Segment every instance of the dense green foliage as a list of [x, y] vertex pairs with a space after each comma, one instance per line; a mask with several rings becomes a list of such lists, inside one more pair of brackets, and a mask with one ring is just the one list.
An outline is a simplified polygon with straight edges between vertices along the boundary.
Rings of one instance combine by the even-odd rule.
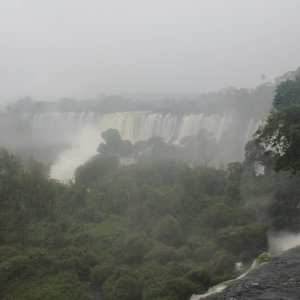
[[[204, 292], [211, 286], [237, 275], [233, 265], [239, 261], [249, 265], [256, 256], [261, 263], [270, 259], [266, 234], [268, 229], [283, 230], [300, 230], [299, 207], [300, 180], [298, 176], [290, 177], [288, 172], [273, 172], [274, 162], [278, 170], [299, 170], [298, 136], [299, 77], [294, 81], [287, 81], [278, 86], [274, 102], [274, 109], [259, 136], [259, 144], [252, 141], [246, 145], [244, 163], [230, 163], [226, 169], [216, 169], [204, 166], [191, 167], [178, 159], [179, 148], [166, 144], [160, 139], [154, 137], [147, 141], [134, 144], [122, 140], [117, 131], [109, 130], [103, 134], [104, 142], [98, 148], [98, 154], [76, 170], [74, 182], [65, 185], [48, 178], [46, 167], [32, 160], [25, 163], [5, 150], [0, 149], [0, 298], [8, 300], [25, 299], [98, 299], [100, 294], [104, 300], [186, 300], [194, 293]], [[125, 157], [135, 157], [135, 164], [121, 166], [120, 160]], [[265, 145], [272, 145], [272, 155], [266, 155]], [[258, 173], [258, 166], [264, 166], [264, 173]], [[185, 143], [197, 144], [197, 139]], [[201, 151], [205, 151], [205, 146], [200, 145]]]
[[75, 182], [67, 185], [48, 179], [46, 167], [33, 161], [25, 164], [5, 150], [1, 150], [0, 155], [0, 299], [93, 299], [98, 292], [105, 299], [155, 300], [160, 299], [180, 300], [188, 299], [191, 294], [205, 291], [210, 286], [235, 275], [234, 263], [238, 261], [249, 262], [268, 248], [266, 236], [267, 226], [283, 229], [300, 227], [294, 208], [296, 204], [299, 184], [296, 177], [292, 180], [287, 176], [274, 173], [256, 176], [251, 170], [251, 159], [243, 164], [233, 163], [225, 170], [202, 167], [191, 168], [184, 164], [170, 160], [152, 161], [145, 159], [134, 165], [120, 167], [117, 156], [99, 154], [77, 170]]
[[273, 110], [270, 114], [265, 125], [257, 134], [257, 142], [267, 148], [267, 154], [272, 155], [274, 158], [276, 170], [286, 170], [296, 174], [300, 169], [300, 74], [293, 80], [289, 79], [280, 83], [277, 87], [273, 103]]
[[261, 253], [256, 259], [255, 262], [258, 266], [259, 265], [266, 262], [270, 261], [271, 257], [272, 257], [271, 253], [267, 252], [265, 252]]

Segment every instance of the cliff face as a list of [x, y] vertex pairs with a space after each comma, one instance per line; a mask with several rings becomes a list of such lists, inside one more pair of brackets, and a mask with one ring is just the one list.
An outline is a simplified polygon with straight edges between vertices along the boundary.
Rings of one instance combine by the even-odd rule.
[[219, 293], [202, 298], [200, 299], [213, 300], [282, 300], [300, 300], [300, 246], [297, 247], [289, 250], [280, 255], [273, 257], [270, 262], [267, 263], [250, 272], [244, 277], [241, 279], [231, 282], [226, 289]]

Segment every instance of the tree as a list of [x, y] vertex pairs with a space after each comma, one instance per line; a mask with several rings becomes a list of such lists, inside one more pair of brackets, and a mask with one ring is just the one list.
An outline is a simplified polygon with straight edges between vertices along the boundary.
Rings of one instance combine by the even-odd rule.
[[133, 147], [130, 141], [128, 140], [122, 140], [120, 133], [115, 129], [109, 129], [105, 131], [101, 134], [101, 136], [105, 142], [100, 144], [97, 150], [100, 154], [105, 155], [113, 155], [117, 156], [126, 157], [130, 156], [132, 153], [132, 147]]
[[24, 256], [25, 252], [25, 248], [27, 244], [28, 236], [28, 230], [29, 222], [28, 213], [23, 202], [24, 201], [20, 201], [18, 207], [19, 205], [18, 211], [16, 211], [15, 216], [15, 224], [18, 241], [20, 242], [21, 246], [22, 253]]
[[116, 170], [119, 164], [119, 160], [118, 157], [110, 155], [103, 156], [99, 155], [96, 155], [90, 159], [83, 165], [77, 168], [75, 172], [75, 182], [84, 186], [90, 186], [97, 183], [100, 180], [104, 178], [109, 175]]
[[167, 245], [172, 246], [177, 246], [180, 244], [182, 235], [179, 222], [173, 217], [169, 215], [166, 215], [166, 216], [159, 220], [155, 229], [155, 234], [157, 239]]
[[21, 161], [16, 157], [8, 153], [6, 149], [0, 148], [0, 245], [4, 245], [8, 234], [9, 228], [15, 218], [15, 208], [18, 204], [17, 190], [20, 185], [20, 175], [23, 171], [23, 167]]
[[277, 171], [284, 170], [292, 172], [294, 174], [300, 170], [300, 73], [293, 80], [289, 79], [283, 82], [279, 83], [276, 89], [273, 104], [273, 109], [269, 115], [266, 124], [256, 132], [256, 143], [263, 145], [265, 148], [265, 152], [274, 156], [275, 164], [275, 170]]

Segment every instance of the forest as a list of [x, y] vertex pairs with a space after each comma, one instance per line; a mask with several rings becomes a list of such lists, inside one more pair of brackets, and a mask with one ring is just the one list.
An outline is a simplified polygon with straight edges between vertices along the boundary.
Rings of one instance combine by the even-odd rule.
[[[192, 166], [168, 154], [163, 141], [152, 143], [134, 164], [124, 165], [119, 162], [125, 153], [140, 152], [121, 140], [115, 131], [106, 131], [105, 142], [99, 145], [97, 154], [76, 170], [74, 180], [65, 184], [50, 178], [48, 167], [33, 159], [22, 160], [4, 148], [0, 149], [0, 298], [7, 300], [53, 299], [62, 300], [76, 299], [133, 300], [186, 300], [193, 294], [201, 294], [214, 285], [239, 275], [234, 263], [241, 262], [247, 267], [262, 253], [268, 250], [267, 232], [287, 230], [296, 232], [300, 230], [299, 208], [300, 130], [300, 76], [281, 82], [277, 86], [273, 101], [273, 108], [265, 124], [245, 147], [245, 158], [243, 162], [233, 162], [222, 168], [214, 168], [203, 165]], [[156, 144], [160, 145], [161, 156], [156, 153]]]

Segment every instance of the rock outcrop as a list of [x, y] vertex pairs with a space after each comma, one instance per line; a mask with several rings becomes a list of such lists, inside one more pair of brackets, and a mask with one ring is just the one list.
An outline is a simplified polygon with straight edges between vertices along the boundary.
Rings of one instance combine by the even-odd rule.
[[201, 297], [197, 299], [214, 300], [291, 300], [300, 300], [300, 246], [297, 247], [289, 250], [280, 255], [274, 257], [268, 262], [250, 271], [247, 275], [240, 279], [230, 282], [227, 287], [222, 291], [203, 298]]

